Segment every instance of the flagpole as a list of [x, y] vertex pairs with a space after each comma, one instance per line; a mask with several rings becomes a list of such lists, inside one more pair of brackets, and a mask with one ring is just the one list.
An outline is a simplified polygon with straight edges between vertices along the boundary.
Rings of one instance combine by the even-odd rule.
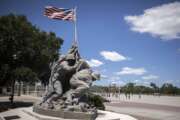
[[76, 11], [77, 7], [75, 7], [74, 10], [74, 14], [75, 18], [74, 23], [74, 42], [78, 47], [78, 43], [77, 32], [77, 20]]

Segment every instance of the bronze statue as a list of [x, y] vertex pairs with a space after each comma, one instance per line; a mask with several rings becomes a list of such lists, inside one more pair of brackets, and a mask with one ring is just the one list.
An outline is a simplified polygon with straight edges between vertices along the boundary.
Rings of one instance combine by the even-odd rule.
[[38, 105], [34, 107], [34, 111], [36, 112], [50, 110], [56, 111], [58, 112], [59, 110], [64, 111], [68, 111], [91, 112], [91, 114], [95, 115], [96, 113], [96, 109], [95, 109], [89, 105], [85, 102], [80, 100], [81, 98], [84, 94], [89, 88], [92, 84], [93, 81], [100, 79], [100, 74], [98, 74], [92, 71], [92, 70], [86, 61], [80, 57], [80, 55], [78, 51], [78, 47], [76, 45], [72, 45], [67, 54], [68, 55], [61, 55], [59, 59], [51, 64], [51, 77], [50, 75], [48, 89], [45, 95], [42, 100]]

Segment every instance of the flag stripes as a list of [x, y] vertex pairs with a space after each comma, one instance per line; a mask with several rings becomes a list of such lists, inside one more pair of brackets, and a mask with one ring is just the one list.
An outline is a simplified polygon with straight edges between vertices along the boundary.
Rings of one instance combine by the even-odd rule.
[[45, 6], [45, 10], [44, 15], [51, 19], [65, 20], [70, 21], [75, 21], [75, 16], [74, 9], [68, 9], [62, 8], [58, 8], [50, 6], [47, 6], [46, 8]]

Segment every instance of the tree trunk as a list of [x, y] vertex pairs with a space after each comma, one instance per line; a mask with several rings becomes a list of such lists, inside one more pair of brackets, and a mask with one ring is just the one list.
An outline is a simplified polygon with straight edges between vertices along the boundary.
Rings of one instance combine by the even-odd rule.
[[14, 96], [14, 88], [15, 80], [13, 78], [11, 88], [11, 94], [9, 99], [11, 103], [12, 104], [13, 104]]

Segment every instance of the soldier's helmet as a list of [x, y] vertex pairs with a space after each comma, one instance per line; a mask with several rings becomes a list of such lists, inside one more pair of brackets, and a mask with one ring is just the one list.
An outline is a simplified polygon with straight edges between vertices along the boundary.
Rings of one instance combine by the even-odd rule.
[[92, 75], [93, 79], [96, 80], [100, 80], [100, 74], [95, 72], [93, 72]]

